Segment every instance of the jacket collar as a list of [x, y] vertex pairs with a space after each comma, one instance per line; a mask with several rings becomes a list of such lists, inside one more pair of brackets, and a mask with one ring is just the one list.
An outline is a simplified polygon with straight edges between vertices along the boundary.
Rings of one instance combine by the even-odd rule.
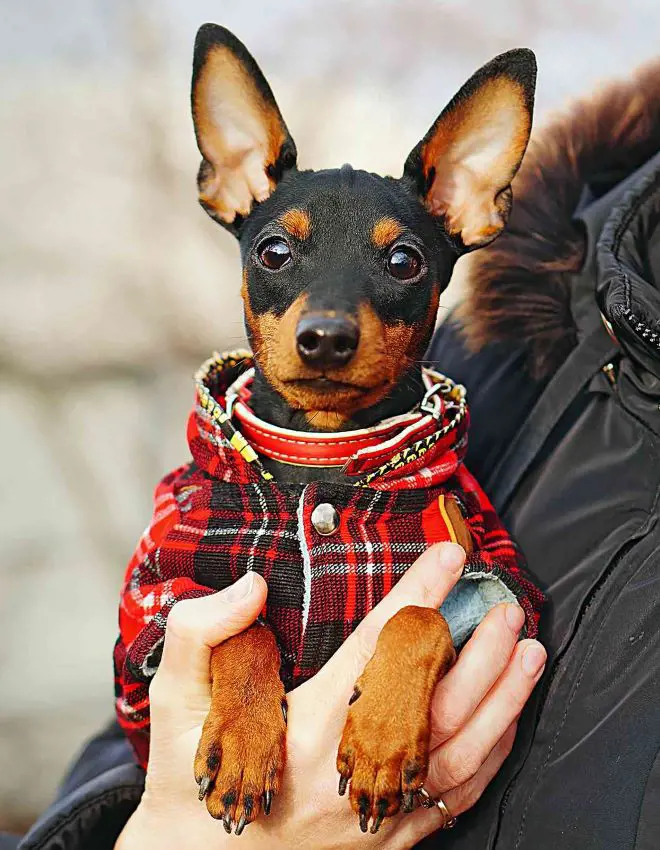
[[[250, 408], [250, 387], [254, 373], [252, 357], [247, 351], [238, 351], [214, 356], [204, 363], [196, 375], [197, 400], [189, 425], [189, 443], [196, 463], [215, 476], [221, 475], [225, 480], [273, 479], [260, 460], [261, 456], [296, 465], [339, 468], [358, 485], [369, 486], [382, 479], [389, 481], [403, 479], [429, 466], [446, 468], [447, 478], [462, 460], [466, 450], [468, 417], [465, 389], [434, 370], [425, 369], [423, 376], [426, 392], [420, 404], [406, 413], [384, 421], [371, 428], [345, 432], [300, 432], [277, 427], [258, 418]], [[449, 455], [453, 463], [446, 463]]]
[[[589, 311], [600, 310], [600, 316], [611, 334], [630, 358], [656, 377], [660, 377], [660, 290], [657, 282], [660, 278], [660, 256], [652, 247], [660, 236], [658, 221], [660, 210], [660, 153], [603, 196], [579, 211], [576, 217], [583, 225], [589, 249], [581, 280], [587, 279], [587, 287], [577, 285], [573, 300], [573, 312], [582, 325], [590, 324]], [[596, 301], [594, 306], [594, 278]]]

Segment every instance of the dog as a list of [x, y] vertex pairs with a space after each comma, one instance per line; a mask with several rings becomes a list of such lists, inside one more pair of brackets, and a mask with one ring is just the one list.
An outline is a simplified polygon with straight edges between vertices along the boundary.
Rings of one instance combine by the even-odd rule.
[[[511, 203], [511, 182], [523, 158], [531, 130], [536, 71], [534, 53], [522, 48], [497, 56], [464, 84], [406, 160], [401, 178], [383, 177], [347, 166], [325, 171], [297, 170], [297, 149], [263, 74], [243, 44], [226, 29], [209, 23], [200, 28], [195, 43], [191, 99], [195, 133], [202, 160], [198, 175], [199, 200], [206, 213], [239, 239], [245, 324], [253, 355], [238, 352], [209, 360], [197, 375], [197, 401], [187, 429], [193, 461], [165, 478], [157, 490], [154, 518], [129, 565], [120, 610], [120, 634], [115, 653], [118, 716], [144, 765], [148, 756], [148, 684], [159, 662], [167, 615], [175, 601], [218, 590], [250, 568], [262, 573], [270, 585], [267, 608], [260, 622], [212, 651], [212, 703], [193, 765], [200, 801], [236, 835], [270, 806], [281, 785], [285, 757], [286, 691], [314, 673], [430, 542], [450, 539], [463, 545], [469, 559], [453, 605], [487, 607], [479, 581], [488, 578], [489, 602], [518, 600], [527, 615], [523, 635], [535, 636], [542, 596], [524, 575], [521, 558], [481, 490], [463, 466], [468, 419], [464, 389], [422, 365], [442, 294], [458, 257], [493, 241], [505, 226]], [[347, 791], [362, 830], [376, 833], [385, 818], [419, 804], [428, 765], [431, 697], [437, 681], [450, 668], [466, 633], [451, 632], [449, 611], [408, 606], [384, 626], [374, 655], [356, 683], [337, 757], [340, 795]]]

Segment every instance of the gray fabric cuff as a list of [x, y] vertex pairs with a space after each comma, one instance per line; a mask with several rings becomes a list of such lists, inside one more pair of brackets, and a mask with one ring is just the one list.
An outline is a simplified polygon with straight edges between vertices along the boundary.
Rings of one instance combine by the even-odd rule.
[[447, 620], [455, 647], [459, 647], [466, 642], [488, 611], [501, 602], [518, 603], [514, 593], [504, 584], [500, 578], [492, 573], [482, 572], [471, 572], [464, 575], [449, 594], [439, 610]]

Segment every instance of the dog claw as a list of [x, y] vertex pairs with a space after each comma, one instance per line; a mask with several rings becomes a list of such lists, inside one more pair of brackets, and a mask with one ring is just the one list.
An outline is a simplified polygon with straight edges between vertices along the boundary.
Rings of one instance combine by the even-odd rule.
[[223, 824], [225, 831], [230, 835], [232, 831], [232, 820], [227, 812], [223, 817], [222, 822], [223, 820]]
[[349, 706], [353, 704], [361, 695], [361, 691], [360, 690], [356, 685], [351, 696], [348, 704]]
[[288, 720], [288, 707], [286, 699], [284, 699], [281, 704], [282, 712], [285, 724], [287, 724]]
[[403, 796], [403, 803], [402, 808], [405, 813], [409, 813], [413, 811], [414, 807], [414, 792], [406, 792]]
[[267, 816], [271, 813], [272, 797], [272, 793], [269, 789], [268, 791], [264, 792], [263, 799], [263, 807], [265, 815]]
[[376, 834], [378, 831], [384, 819], [384, 814], [379, 813], [373, 823], [370, 830], [371, 834]]
[[364, 796], [360, 799], [359, 808], [359, 822], [360, 828], [363, 833], [366, 833], [368, 829], [368, 824], [369, 816], [368, 812], [369, 808], [369, 803], [367, 798]]
[[203, 801], [207, 795], [211, 782], [210, 776], [203, 776], [199, 781], [199, 790], [198, 797], [199, 801]]
[[377, 815], [373, 822], [370, 830], [371, 834], [376, 834], [378, 831], [385, 817], [386, 812], [388, 807], [388, 803], [386, 799], [381, 799], [378, 804], [377, 810]]
[[245, 815], [241, 815], [238, 823], [235, 829], [235, 835], [238, 836], [242, 833], [246, 825], [246, 820]]
[[347, 788], [348, 780], [348, 776], [340, 776], [338, 790], [338, 794], [343, 797]]

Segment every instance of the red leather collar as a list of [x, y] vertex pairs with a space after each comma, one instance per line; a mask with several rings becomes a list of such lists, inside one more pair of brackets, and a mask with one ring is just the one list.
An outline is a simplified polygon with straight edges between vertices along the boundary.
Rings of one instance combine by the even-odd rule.
[[240, 422], [240, 431], [257, 453], [283, 463], [311, 467], [343, 467], [350, 474], [350, 466], [359, 465], [361, 470], [379, 465], [413, 442], [428, 436], [438, 430], [438, 423], [443, 411], [443, 400], [436, 390], [438, 386], [428, 374], [424, 375], [427, 392], [422, 404], [410, 412], [387, 419], [369, 428], [343, 432], [301, 432], [275, 426], [257, 417], [249, 406], [250, 387], [255, 371], [250, 368], [226, 392], [226, 413]]

